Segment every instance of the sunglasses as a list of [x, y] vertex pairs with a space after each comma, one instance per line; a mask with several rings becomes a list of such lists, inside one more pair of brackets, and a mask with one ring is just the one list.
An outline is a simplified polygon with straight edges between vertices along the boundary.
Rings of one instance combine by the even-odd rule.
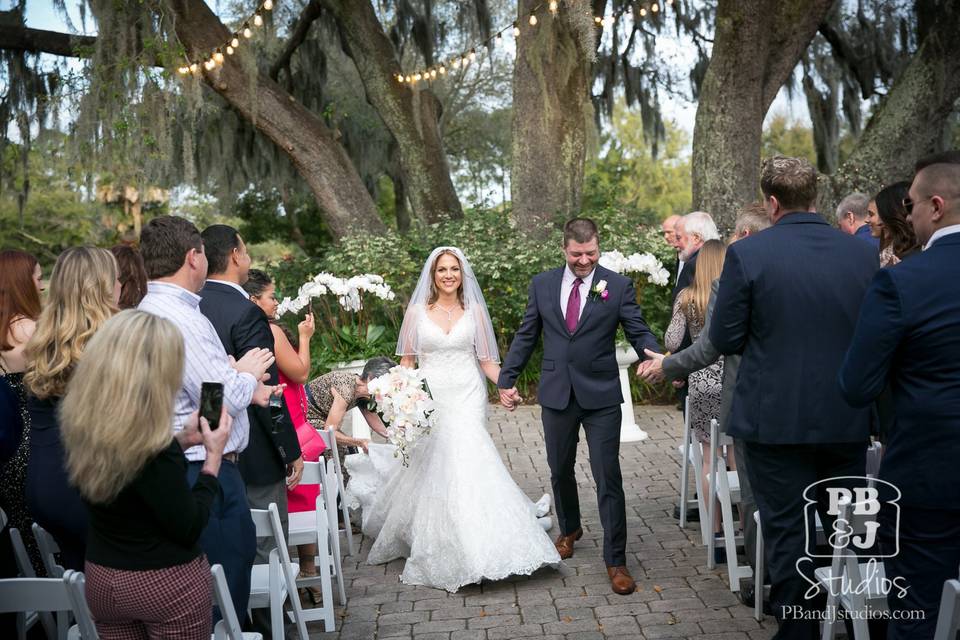
[[916, 201], [914, 201], [909, 198], [903, 199], [902, 204], [905, 210], [907, 215], [912, 214], [913, 207], [917, 204], [929, 200], [937, 196], [932, 196]]

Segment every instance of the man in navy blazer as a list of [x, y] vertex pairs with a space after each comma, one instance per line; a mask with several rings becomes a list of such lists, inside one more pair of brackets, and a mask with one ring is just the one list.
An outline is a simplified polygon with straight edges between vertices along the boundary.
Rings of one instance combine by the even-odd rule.
[[[878, 255], [869, 244], [838, 231], [812, 210], [816, 197], [817, 172], [807, 160], [777, 156], [763, 163], [760, 186], [773, 227], [731, 245], [727, 250], [708, 339], [724, 355], [742, 354], [726, 433], [745, 442], [749, 478], [759, 508], [771, 582], [771, 603], [780, 624], [777, 638], [816, 638], [818, 621], [794, 614], [794, 605], [809, 608], [820, 604], [803, 598], [808, 585], [796, 564], [806, 553], [805, 488], [818, 481], [843, 476], [864, 476], [870, 417], [869, 410], [852, 408], [843, 400], [835, 377], [851, 337], [864, 293], [879, 264]], [[825, 487], [820, 488], [819, 510], [825, 526], [833, 524], [825, 509]], [[805, 575], [812, 579], [812, 563], [800, 563]]]
[[515, 384], [542, 334], [544, 349], [538, 395], [542, 410], [545, 443], [561, 535], [555, 544], [562, 559], [572, 557], [574, 542], [582, 536], [580, 508], [575, 475], [576, 452], [581, 423], [586, 435], [604, 534], [603, 553], [613, 591], [624, 596], [635, 591], [635, 583], [626, 568], [626, 514], [619, 455], [622, 394], [615, 352], [615, 335], [620, 325], [639, 355], [645, 348], [658, 352], [662, 350], [643, 318], [631, 280], [596, 264], [599, 258], [599, 235], [594, 221], [580, 217], [567, 222], [564, 229], [564, 252], [568, 265], [536, 275], [529, 288], [526, 312], [501, 368], [498, 384], [502, 404], [512, 411], [519, 399]]
[[[853, 406], [868, 406], [888, 384], [892, 387], [896, 421], [890, 432], [879, 476], [901, 491], [899, 506], [899, 554], [883, 559], [888, 579], [900, 578], [907, 588], [904, 597], [897, 588], [887, 596], [891, 611], [924, 611], [924, 616], [891, 617], [888, 638], [930, 638], [934, 635], [943, 582], [960, 574], [960, 386], [960, 152], [950, 152], [920, 160], [909, 194], [908, 217], [924, 250], [894, 267], [878, 271], [865, 297], [855, 333], [838, 377], [843, 394]], [[880, 544], [885, 555], [897, 546], [896, 510], [885, 503], [880, 515]]]

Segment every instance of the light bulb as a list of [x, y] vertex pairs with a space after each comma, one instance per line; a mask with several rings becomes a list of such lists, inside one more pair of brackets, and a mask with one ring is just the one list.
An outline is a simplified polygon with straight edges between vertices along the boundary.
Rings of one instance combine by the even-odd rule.
[[594, 19], [596, 24], [601, 25], [602, 25], [603, 21], [603, 18], [599, 17], [595, 17]]
[[234, 36], [231, 40], [230, 45], [235, 48], [239, 47], [240, 42], [238, 38], [239, 37]]
[[263, 4], [263, 8], [266, 10], [272, 10], [273, 6], [273, 1], [271, 0], [265, 0]]
[[414, 76], [414, 80], [416, 81], [420, 81], [422, 78], [422, 74], [418, 72]]
[[213, 58], [217, 64], [222, 64], [224, 60], [224, 55], [218, 48], [214, 54]]
[[651, 6], [651, 10], [653, 13], [657, 13], [659, 10], [659, 6], [657, 3], [653, 3]]
[[468, 57], [465, 55], [461, 60], [461, 65], [465, 68], [467, 65], [469, 61]]
[[409, 75], [407, 75], [405, 79], [405, 80], [407, 83], [411, 83], [412, 81], [412, 77]]
[[452, 60], [451, 64], [454, 69], [455, 69], [459, 68], [461, 61], [459, 57], [457, 57]]
[[437, 76], [437, 70], [435, 69], [431, 69], [430, 71], [430, 75], [431, 79], [435, 79]]
[[180, 75], [184, 75], [188, 73], [190, 69], [188, 68], [190, 67], [182, 66], [178, 68], [178, 72]]
[[538, 22], [536, 15], [532, 14], [531, 14], [529, 18], [529, 23], [531, 26], [535, 26]]
[[558, 4], [557, 0], [551, 0], [549, 3], [549, 11], [552, 13], [557, 13], [558, 9]]
[[514, 37], [518, 37], [520, 34], [520, 30], [516, 23], [513, 25], [512, 32], [514, 36]]
[[226, 46], [226, 51], [227, 55], [233, 55], [235, 51], [234, 47], [230, 45]]
[[469, 59], [471, 62], [475, 60], [477, 55], [475, 51], [476, 50], [471, 49], [469, 53]]
[[192, 63], [189, 68], [191, 72], [195, 74], [199, 71], [199, 67], [197, 63]]
[[263, 25], [263, 21], [262, 16], [258, 13], [257, 12], [254, 16], [253, 21], [255, 26], [259, 27]]
[[216, 65], [215, 61], [212, 58], [205, 61], [204, 66], [207, 70], [212, 70]]
[[646, 16], [647, 12], [646, 8], [641, 8], [639, 11], [640, 16], [642, 17]]
[[242, 31], [242, 33], [243, 37], [248, 39], [252, 37], [253, 33], [252, 31], [249, 27], [245, 25]]
[[445, 75], [446, 73], [446, 68], [445, 66], [441, 66], [438, 70], [439, 74], [441, 75]]

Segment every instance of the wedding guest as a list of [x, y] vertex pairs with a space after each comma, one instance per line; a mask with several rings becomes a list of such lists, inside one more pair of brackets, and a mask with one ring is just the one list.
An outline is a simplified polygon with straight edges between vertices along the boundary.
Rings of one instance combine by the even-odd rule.
[[[750, 482], [759, 508], [772, 587], [770, 601], [779, 624], [778, 638], [810, 638], [818, 632], [817, 617], [787, 615], [794, 606], [808, 609], [823, 603], [803, 598], [810, 581], [814, 581], [810, 562], [797, 564], [806, 553], [805, 488], [823, 479], [823, 497], [827, 486], [851, 486], [854, 482], [841, 476], [863, 476], [870, 423], [869, 411], [851, 408], [841, 396], [835, 377], [851, 337], [860, 303], [880, 260], [871, 245], [834, 229], [813, 210], [817, 194], [817, 171], [806, 159], [777, 156], [763, 162], [760, 184], [772, 228], [732, 244], [727, 251], [708, 338], [722, 355], [742, 354], [726, 433], [745, 442]], [[830, 530], [834, 520], [823, 501], [817, 507], [825, 530]]]
[[[90, 247], [74, 247], [61, 252], [52, 270], [46, 303], [37, 321], [36, 328], [26, 347], [27, 368], [24, 380], [28, 393], [28, 407], [31, 430], [25, 495], [30, 515], [57, 540], [62, 553], [62, 563], [65, 568], [82, 571], [87, 531], [87, 512], [76, 489], [69, 484], [65, 467], [58, 412], [67, 384], [91, 337], [116, 312], [120, 291], [116, 260], [108, 250]], [[101, 395], [101, 405], [111, 396], [105, 388]]]
[[[386, 428], [379, 416], [374, 412], [367, 408], [366, 403], [370, 396], [367, 383], [371, 380], [389, 372], [397, 363], [385, 356], [378, 356], [367, 361], [360, 375], [342, 371], [331, 371], [312, 380], [306, 385], [308, 404], [307, 418], [317, 428], [334, 427], [338, 452], [341, 458], [348, 454], [348, 447], [355, 447], [367, 452], [368, 440], [355, 438], [342, 432], [343, 420], [351, 409], [359, 407], [370, 429], [386, 438]], [[329, 451], [324, 451], [324, 455], [327, 459], [333, 454]]]
[[909, 182], [903, 181], [891, 185], [881, 190], [869, 204], [867, 220], [872, 236], [879, 241], [881, 267], [892, 266], [920, 249], [915, 233], [907, 220], [907, 213], [903, 203], [908, 198]]
[[[212, 585], [210, 567], [197, 543], [220, 487], [217, 478], [221, 468], [222, 453], [231, 431], [231, 419], [224, 409], [216, 431], [194, 412], [176, 436], [170, 431], [175, 396], [180, 388], [184, 363], [183, 339], [175, 324], [143, 311], [125, 310], [107, 321], [91, 340], [69, 383], [60, 413], [69, 479], [82, 496], [90, 515], [85, 567], [86, 595], [100, 637], [109, 640], [136, 637], [209, 638], [212, 630]], [[187, 463], [182, 450], [201, 444], [207, 453], [201, 472], [192, 489], [186, 480]], [[104, 389], [111, 389], [110, 402], [104, 402]]]
[[672, 248], [677, 249], [677, 239], [675, 227], [676, 223], [680, 220], [680, 215], [672, 214], [665, 219], [661, 224], [661, 227], [665, 242]]
[[[666, 332], [664, 346], [671, 352], [679, 351], [685, 335], [696, 341], [704, 326], [711, 285], [719, 276], [722, 269], [725, 251], [723, 243], [718, 240], [708, 240], [698, 251], [697, 269], [692, 283], [680, 292], [674, 305], [672, 318]], [[690, 373], [687, 382], [689, 405], [689, 422], [694, 436], [704, 447], [704, 451], [709, 450], [711, 420], [719, 418], [721, 399], [721, 382], [723, 374], [723, 358], [719, 357], [714, 363]], [[704, 460], [703, 476], [698, 479], [701, 495], [709, 495], [709, 481], [712, 465], [708, 455]], [[714, 531], [719, 531], [719, 510], [714, 525]]]
[[[184, 430], [199, 407], [202, 381], [223, 383], [223, 402], [233, 421], [233, 427], [224, 450], [218, 478], [221, 490], [214, 499], [207, 524], [200, 537], [200, 545], [211, 563], [222, 564], [236, 612], [241, 616], [246, 613], [250, 590], [250, 577], [256, 551], [256, 536], [243, 480], [237, 467], [238, 454], [248, 445], [249, 429], [246, 409], [251, 403], [266, 406], [274, 390], [260, 382], [274, 358], [269, 351], [254, 348], [235, 362], [231, 362], [214, 328], [199, 309], [200, 298], [197, 294], [205, 283], [208, 265], [200, 233], [192, 223], [180, 217], [160, 216], [145, 224], [140, 239], [141, 253], [149, 279], [146, 295], [139, 305], [139, 309], [169, 320], [178, 328], [184, 339], [185, 363], [180, 388], [177, 392], [171, 421], [174, 433]], [[208, 455], [205, 447], [198, 445], [186, 449], [188, 483], [192, 485], [198, 481]]]
[[23, 379], [27, 364], [24, 348], [36, 329], [36, 323], [41, 311], [41, 267], [35, 257], [22, 251], [9, 250], [0, 252], [0, 368], [0, 430], [2, 430], [3, 458], [0, 464], [0, 507], [6, 515], [8, 522], [2, 535], [0, 556], [11, 561], [3, 564], [4, 571], [0, 578], [16, 577], [17, 573], [7, 532], [10, 527], [18, 528], [24, 540], [32, 563], [38, 575], [44, 575], [43, 564], [31, 532], [32, 519], [29, 514], [25, 498], [25, 487], [30, 444], [30, 422]]
[[871, 226], [868, 222], [868, 206], [871, 202], [868, 195], [856, 192], [845, 197], [839, 204], [836, 211], [836, 216], [839, 229], [845, 233], [852, 235], [871, 244], [879, 251], [880, 243], [877, 237], [872, 234]]
[[120, 244], [110, 248], [118, 263], [121, 292], [119, 304], [120, 309], [135, 309], [146, 294], [147, 288], [147, 276], [143, 261], [138, 250], [132, 246]]
[[[306, 418], [307, 398], [304, 384], [308, 379], [311, 366], [310, 341], [315, 329], [313, 315], [308, 313], [305, 319], [298, 324], [298, 339], [275, 319], [278, 305], [275, 285], [267, 272], [250, 268], [247, 280], [243, 287], [250, 297], [251, 301], [259, 307], [270, 321], [270, 327], [274, 340], [279, 383], [284, 386], [284, 401], [295, 428], [303, 459], [307, 462], [318, 462], [325, 448], [325, 442]], [[298, 485], [287, 489], [288, 513], [315, 511], [319, 485]], [[317, 544], [297, 545], [301, 577], [313, 577], [317, 575], [315, 562]], [[319, 587], [306, 587], [305, 590], [313, 603], [318, 605], [322, 603], [322, 594]]]
[[896, 415], [878, 477], [896, 486], [901, 493], [897, 506], [884, 501], [879, 517], [880, 545], [886, 578], [907, 587], [889, 592], [888, 639], [932, 638], [936, 627], [943, 581], [956, 578], [960, 557], [960, 476], [956, 468], [960, 453], [960, 281], [960, 152], [954, 151], [923, 158], [919, 163], [904, 206], [923, 251], [892, 269], [882, 269], [874, 276], [862, 305], [856, 328], [838, 377], [844, 397], [854, 406], [868, 406], [890, 383]]
[[708, 212], [696, 211], [682, 217], [676, 224], [677, 245], [680, 251], [680, 259], [683, 265], [672, 293], [672, 302], [675, 300], [680, 291], [689, 286], [694, 277], [698, 252], [706, 241], [720, 238], [719, 232], [714, 221]]
[[[651, 359], [638, 367], [637, 373], [647, 380], [653, 382], [666, 378], [671, 381], [685, 379], [692, 373], [716, 362], [722, 357], [710, 341], [709, 335], [719, 282], [719, 277], [713, 280], [703, 328], [691, 346], [668, 356], [645, 350], [646, 355]], [[740, 507], [744, 536], [744, 546], [748, 563], [755, 569], [756, 545], [756, 525], [753, 516], [757, 506], [749, 479], [748, 466], [744, 444], [741, 439], [734, 439], [734, 458], [739, 477], [741, 498]], [[720, 431], [726, 434], [740, 359], [740, 354], [732, 354], [724, 357], [719, 420]], [[753, 203], [745, 207], [737, 216], [732, 243], [753, 235], [769, 227], [770, 222], [763, 204]], [[745, 604], [753, 605], [753, 585], [747, 582], [741, 584], [740, 598]]]

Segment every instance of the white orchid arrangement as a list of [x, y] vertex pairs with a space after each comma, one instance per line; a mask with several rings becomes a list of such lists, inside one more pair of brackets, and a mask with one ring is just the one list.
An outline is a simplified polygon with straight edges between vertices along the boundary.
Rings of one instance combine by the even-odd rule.
[[289, 312], [298, 313], [309, 304], [311, 299], [327, 295], [334, 295], [342, 308], [351, 312], [359, 312], [362, 308], [362, 293], [370, 293], [383, 300], [393, 300], [395, 295], [390, 286], [386, 284], [381, 276], [374, 274], [361, 274], [346, 279], [324, 272], [317, 275], [311, 280], [301, 286], [295, 298], [285, 297], [279, 305], [277, 311], [277, 317], [281, 316]]
[[397, 447], [394, 457], [401, 457], [403, 466], [409, 466], [409, 447], [421, 437], [429, 433], [434, 424], [433, 413], [435, 406], [425, 379], [418, 369], [395, 366], [386, 373], [368, 382], [368, 390], [373, 401], [387, 428], [387, 440]]
[[649, 282], [661, 286], [668, 286], [670, 279], [670, 275], [660, 260], [650, 253], [635, 253], [625, 257], [620, 251], [615, 250], [602, 253], [598, 263], [604, 267], [621, 274], [636, 273], [646, 274]]

